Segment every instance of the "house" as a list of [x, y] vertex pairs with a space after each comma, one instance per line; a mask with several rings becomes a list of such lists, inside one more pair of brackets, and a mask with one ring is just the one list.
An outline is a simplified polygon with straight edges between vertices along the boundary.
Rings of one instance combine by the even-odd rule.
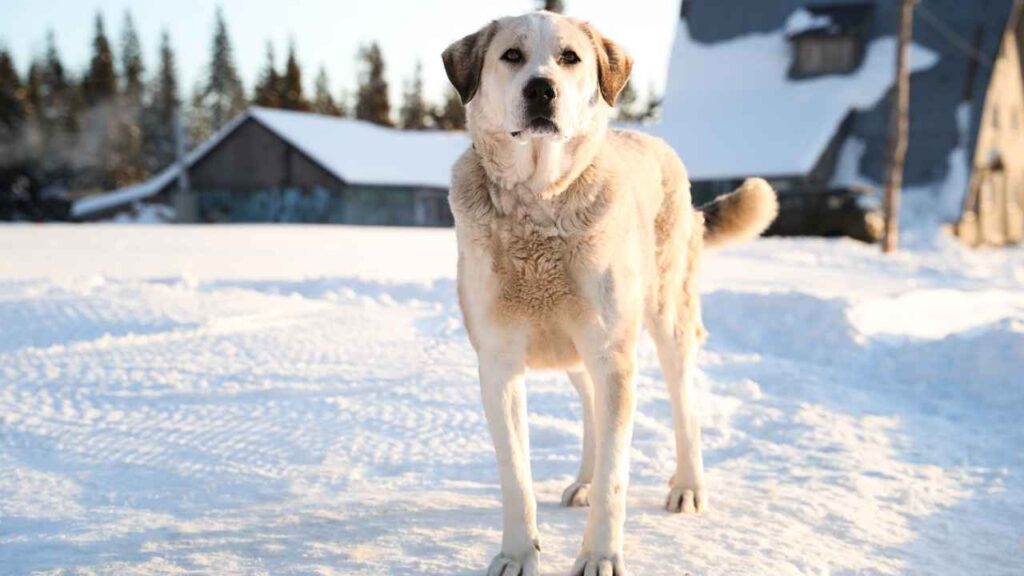
[[252, 107], [186, 156], [184, 172], [175, 164], [145, 182], [116, 191], [79, 200], [72, 206], [72, 216], [79, 220], [106, 219], [144, 204], [174, 205], [178, 222], [290, 222], [420, 226], [447, 226], [453, 224], [447, 194], [451, 166], [469, 145], [468, 137], [459, 132], [401, 131], [354, 120], [307, 113]]
[[[683, 0], [660, 124], [651, 130], [675, 146], [689, 167], [697, 203], [733, 189], [745, 176], [767, 177], [779, 191], [783, 212], [779, 223], [841, 189], [878, 189], [885, 178], [899, 4], [896, 0]], [[998, 244], [1021, 241], [1024, 198], [1024, 95], [1019, 51], [1024, 42], [1020, 0], [927, 0], [916, 5], [913, 43], [908, 52], [911, 75], [911, 119], [904, 182], [904, 219], [935, 219], [949, 224], [969, 244]]]

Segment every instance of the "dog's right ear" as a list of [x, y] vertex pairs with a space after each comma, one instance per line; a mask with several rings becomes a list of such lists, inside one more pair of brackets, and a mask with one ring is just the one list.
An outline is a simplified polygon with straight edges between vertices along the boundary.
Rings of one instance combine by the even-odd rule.
[[484, 28], [457, 41], [444, 50], [442, 58], [448, 78], [459, 94], [463, 105], [468, 104], [472, 99], [478, 90], [487, 49], [496, 29], [496, 23], [492, 22]]

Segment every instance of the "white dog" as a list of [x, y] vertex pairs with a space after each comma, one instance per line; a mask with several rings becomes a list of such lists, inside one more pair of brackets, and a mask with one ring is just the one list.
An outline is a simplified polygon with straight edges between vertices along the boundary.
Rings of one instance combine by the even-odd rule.
[[473, 145], [455, 165], [450, 196], [459, 246], [458, 294], [469, 337], [478, 355], [482, 397], [500, 471], [504, 521], [501, 553], [491, 563], [488, 576], [533, 576], [539, 573], [539, 542], [529, 456], [523, 378], [526, 367], [566, 370], [583, 403], [583, 454], [577, 480], [566, 489], [561, 501], [567, 506], [589, 506], [588, 524], [573, 574], [609, 576], [626, 574], [622, 552], [629, 449], [633, 429], [637, 334], [643, 325], [654, 339], [673, 407], [677, 460], [665, 507], [672, 512], [699, 513], [707, 505], [698, 422], [689, 398], [697, 348], [703, 337], [697, 280], [701, 249], [755, 237], [771, 223], [778, 209], [775, 194], [765, 180], [749, 179], [740, 189], [697, 211], [691, 207], [690, 184], [684, 167], [673, 150], [661, 140], [640, 133], [608, 130], [608, 116], [631, 71], [631, 58], [587, 23], [546, 12], [495, 21], [449, 46], [442, 55], [447, 74], [465, 104]]

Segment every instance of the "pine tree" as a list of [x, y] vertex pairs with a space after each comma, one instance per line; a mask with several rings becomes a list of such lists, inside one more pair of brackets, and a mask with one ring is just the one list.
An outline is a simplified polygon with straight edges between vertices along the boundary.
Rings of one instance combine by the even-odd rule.
[[355, 118], [390, 127], [393, 123], [390, 115], [390, 107], [387, 82], [385, 78], [385, 65], [379, 45], [375, 42], [360, 49], [359, 58], [363, 64], [356, 96], [355, 111]]
[[88, 71], [82, 83], [83, 95], [87, 106], [93, 106], [113, 98], [117, 91], [117, 80], [114, 68], [114, 60], [110, 44], [105, 34], [102, 14], [97, 14], [95, 22], [95, 31], [92, 43], [93, 51]]
[[144, 84], [143, 79], [144, 67], [142, 56], [141, 44], [130, 12], [126, 10], [121, 41], [121, 69], [124, 81], [117, 108], [114, 112], [116, 127], [112, 173], [115, 186], [122, 186], [143, 180], [149, 173], [142, 127]]
[[421, 130], [426, 129], [429, 110], [423, 96], [422, 66], [421, 62], [417, 61], [412, 79], [407, 82], [403, 97], [403, 103], [400, 113], [400, 127], [408, 130]]
[[308, 110], [308, 104], [305, 100], [303, 93], [301, 68], [296, 57], [294, 44], [290, 44], [285, 73], [281, 82], [282, 87], [281, 94], [281, 107], [285, 109], [294, 110]]
[[82, 118], [83, 130], [79, 132], [73, 148], [73, 160], [75, 175], [75, 187], [108, 189], [119, 185], [118, 176], [122, 163], [118, 155], [117, 137], [119, 130], [119, 112], [117, 102], [117, 80], [112, 50], [106, 35], [102, 15], [97, 13], [92, 44], [92, 54], [89, 67], [81, 82], [81, 96], [85, 106]]
[[334, 100], [330, 93], [329, 82], [326, 70], [321, 65], [315, 83], [315, 93], [311, 108], [313, 112], [320, 114], [332, 116], [341, 116], [341, 110]]
[[159, 66], [150, 91], [150, 97], [143, 115], [143, 129], [146, 145], [146, 166], [152, 172], [165, 168], [175, 160], [178, 116], [181, 112], [181, 101], [179, 92], [175, 57], [167, 30], [162, 33]]
[[54, 34], [51, 29], [47, 34], [46, 51], [42, 61], [30, 77], [29, 97], [34, 109], [33, 123], [37, 126], [36, 144], [38, 164], [49, 180], [65, 179], [71, 168], [72, 154], [79, 125], [80, 97], [68, 78], [57, 48]]
[[[215, 131], [245, 110], [247, 104], [242, 83], [234, 63], [233, 50], [222, 10], [217, 9], [211, 59], [205, 82], [200, 85], [197, 94], [198, 98], [193, 98], [193, 114], [201, 114], [205, 117], [198, 123], [210, 130]], [[200, 130], [192, 135], [204, 132]]]
[[47, 123], [55, 129], [59, 129], [70, 132], [77, 130], [78, 124], [76, 105], [77, 96], [67, 76], [57, 48], [54, 33], [51, 29], [47, 35], [47, 45], [43, 63], [42, 78], [42, 91], [41, 98], [42, 104], [41, 115]]
[[144, 83], [143, 79], [144, 69], [141, 44], [131, 13], [126, 10], [123, 28], [121, 46], [121, 68], [124, 81], [124, 94], [131, 103], [141, 105], [144, 89]]
[[204, 99], [204, 90], [201, 85], [197, 85], [192, 93], [188, 110], [188, 137], [190, 149], [200, 145], [211, 137], [215, 130], [210, 121], [210, 116], [205, 108]]
[[465, 110], [460, 98], [455, 90], [449, 88], [446, 92], [444, 103], [431, 111], [431, 115], [435, 128], [443, 130], [464, 130], [466, 126], [466, 121]]
[[12, 59], [10, 55], [6, 49], [0, 48], [0, 143], [13, 144], [15, 138], [20, 136], [23, 129], [27, 114], [22, 83]]
[[275, 56], [272, 43], [268, 41], [266, 47], [266, 63], [254, 90], [254, 94], [253, 103], [259, 106], [274, 108], [280, 107], [281, 100], [280, 96], [281, 88], [281, 80], [276, 70]]
[[565, 8], [565, 4], [563, 0], [539, 0], [539, 4], [541, 9], [556, 13], [563, 13]]

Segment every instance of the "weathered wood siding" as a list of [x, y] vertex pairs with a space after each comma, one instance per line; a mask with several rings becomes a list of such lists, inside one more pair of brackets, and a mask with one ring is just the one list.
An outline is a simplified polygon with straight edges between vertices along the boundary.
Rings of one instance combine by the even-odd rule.
[[221, 142], [190, 169], [191, 187], [197, 190], [227, 188], [234, 190], [301, 187], [340, 187], [344, 185], [342, 181], [309, 160], [306, 156], [255, 120], [249, 119]]
[[1015, 30], [1011, 28], [1006, 35], [992, 74], [992, 81], [986, 94], [977, 143], [972, 161], [972, 179], [965, 203], [963, 216], [957, 227], [960, 237], [969, 245], [997, 245], [1020, 242], [1024, 237], [1024, 83], [1022, 79], [1020, 58]]

